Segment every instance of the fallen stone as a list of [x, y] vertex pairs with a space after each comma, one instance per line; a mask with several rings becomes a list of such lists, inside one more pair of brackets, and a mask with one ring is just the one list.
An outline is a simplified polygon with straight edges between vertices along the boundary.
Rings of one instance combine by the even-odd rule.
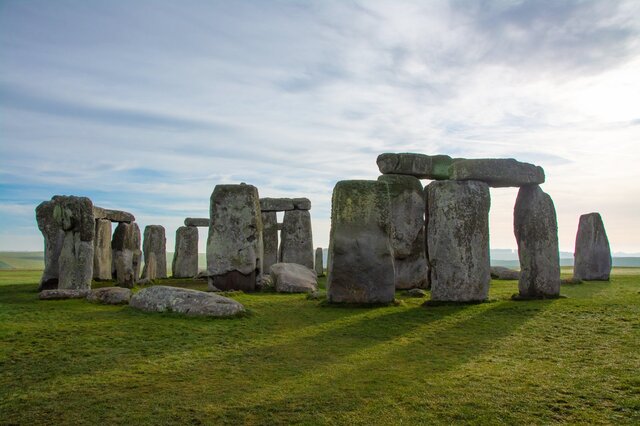
[[227, 317], [236, 315], [245, 311], [243, 305], [236, 301], [216, 294], [189, 289], [166, 286], [154, 286], [141, 290], [132, 297], [130, 301], [130, 306], [137, 309], [147, 312], [173, 312], [191, 316]]
[[574, 278], [581, 280], [609, 280], [612, 266], [612, 262], [610, 246], [602, 219], [599, 213], [589, 213], [580, 217], [574, 252]]
[[207, 266], [209, 277], [209, 285], [224, 290], [234, 290], [253, 291], [256, 287], [256, 281], [262, 273], [263, 265], [263, 226], [261, 216], [258, 192], [257, 188], [251, 185], [241, 184], [239, 185], [217, 185], [212, 193], [210, 201], [210, 222], [207, 246]]
[[519, 187], [529, 185], [540, 184], [545, 182], [545, 176], [543, 168], [532, 164], [520, 162], [514, 159], [465, 159], [456, 161], [452, 165], [450, 171], [450, 178], [453, 180], [473, 180], [486, 182], [490, 187]]
[[52, 200], [43, 202], [36, 207], [36, 218], [38, 226], [44, 238], [44, 270], [40, 280], [39, 291], [44, 290], [54, 289], [58, 287], [59, 275], [59, 259], [64, 241], [65, 233], [60, 224], [54, 219], [53, 212], [56, 203]]
[[444, 180], [449, 179], [449, 168], [453, 162], [452, 158], [446, 155], [428, 155], [412, 153], [385, 153], [378, 156], [377, 161], [378, 168], [382, 174], [396, 174], [413, 176], [420, 179], [429, 179]]
[[209, 227], [210, 222], [210, 218], [194, 218], [186, 217], [184, 221], [185, 226], [190, 227], [188, 226], [197, 227]]
[[499, 280], [519, 280], [520, 276], [520, 271], [514, 270], [504, 267], [496, 266], [492, 266], [490, 269], [491, 278]]
[[396, 289], [426, 288], [428, 284], [428, 270], [425, 249], [424, 222], [425, 210], [425, 201], [423, 188], [418, 178], [412, 176], [398, 175], [382, 175], [377, 179], [388, 184], [390, 196], [391, 241], [394, 257], [395, 283]]
[[364, 304], [389, 303], [394, 300], [395, 292], [393, 257], [390, 236], [390, 202], [388, 186], [385, 182], [357, 180], [338, 181], [333, 191], [327, 286], [327, 300], [333, 303], [349, 303]]
[[188, 278], [195, 277], [198, 273], [198, 229], [194, 226], [183, 226], [176, 229], [175, 247], [174, 256], [172, 262], [172, 274], [174, 278]]
[[299, 210], [310, 210], [311, 208], [311, 201], [307, 198], [295, 198], [291, 200], [293, 201], [294, 209]]
[[554, 205], [551, 197], [547, 194], [537, 185], [528, 185], [520, 188], [514, 210], [514, 231], [518, 246], [518, 250], [521, 272], [519, 282], [519, 299], [551, 298], [560, 296], [560, 272], [557, 219]]
[[112, 273], [115, 278], [118, 285], [125, 287], [132, 288], [139, 278], [141, 258], [140, 241], [141, 239], [139, 226], [135, 222], [129, 223], [122, 222], [118, 224], [113, 234], [112, 243], [112, 250], [113, 262]]
[[65, 232], [63, 244], [58, 261], [59, 265], [59, 274], [58, 289], [90, 289], [93, 276], [94, 254], [95, 222], [93, 215], [93, 204], [89, 198], [72, 196], [55, 196], [53, 199], [55, 203], [53, 214], [54, 218]]
[[294, 293], [311, 292], [317, 290], [317, 277], [314, 271], [304, 266], [293, 263], [278, 263], [271, 266], [271, 275], [274, 284], [276, 292]]
[[102, 207], [93, 206], [93, 212], [95, 219], [103, 219], [108, 220], [111, 222], [123, 222], [130, 223], [136, 220], [133, 214], [124, 211], [107, 209], [101, 208]]
[[88, 289], [51, 289], [47, 290], [44, 290], [39, 293], [39, 299], [44, 300], [52, 300], [75, 299], [80, 299], [84, 298], [89, 294], [90, 290]]
[[294, 210], [294, 203], [292, 199], [288, 198], [262, 198], [259, 200], [260, 204], [260, 208], [262, 212], [273, 211], [277, 212], [282, 211], [287, 211]]
[[132, 296], [132, 292], [129, 288], [115, 287], [105, 287], [91, 290], [86, 297], [88, 301], [96, 303], [111, 305], [127, 305]]
[[315, 258], [314, 266], [316, 273], [317, 277], [324, 276], [323, 254], [323, 249], [319, 247], [317, 249], [316, 247]]
[[314, 256], [313, 251], [312, 231], [310, 213], [308, 210], [294, 210], [284, 212], [283, 227], [280, 236], [281, 237], [279, 262], [284, 263], [296, 263], [305, 266], [310, 269], [313, 269]]
[[262, 212], [261, 214], [263, 226], [263, 249], [264, 253], [263, 264], [263, 274], [269, 274], [272, 265], [278, 262], [278, 232], [277, 213], [274, 211], [270, 211], [266, 212]]
[[95, 219], [95, 226], [94, 253], [93, 278], [95, 280], [112, 280], [112, 257], [111, 240], [112, 234], [111, 221], [107, 219]]
[[145, 227], [143, 245], [144, 265], [142, 277], [151, 280], [167, 278], [166, 255], [166, 240], [164, 227], [160, 225], [149, 225]]
[[419, 298], [426, 297], [427, 293], [423, 290], [418, 288], [414, 288], [409, 290], [406, 292], [406, 295], [410, 297], [414, 297]]
[[489, 188], [486, 183], [475, 181], [436, 181], [427, 185], [426, 234], [432, 302], [479, 302], [487, 300], [490, 280], [489, 243], [488, 217], [490, 202]]

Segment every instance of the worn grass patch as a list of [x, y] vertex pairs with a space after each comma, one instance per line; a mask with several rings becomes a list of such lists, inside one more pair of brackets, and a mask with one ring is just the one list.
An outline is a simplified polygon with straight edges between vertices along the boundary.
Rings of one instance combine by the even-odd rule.
[[[305, 295], [255, 294], [231, 294], [252, 312], [246, 317], [220, 320], [142, 313], [128, 307], [95, 305], [81, 300], [38, 301], [36, 290], [39, 271], [0, 272], [0, 424], [359, 424], [474, 423], [545, 424], [557, 422], [576, 423], [639, 424], [640, 418], [640, 281], [639, 275], [615, 275], [611, 282], [594, 282], [562, 287], [563, 299], [514, 302], [508, 299], [518, 290], [516, 281], [493, 281], [490, 296], [493, 303], [421, 307], [425, 299], [397, 296], [403, 303], [373, 309], [324, 307], [321, 300], [308, 300]], [[205, 290], [206, 281], [160, 280], [164, 284]]]

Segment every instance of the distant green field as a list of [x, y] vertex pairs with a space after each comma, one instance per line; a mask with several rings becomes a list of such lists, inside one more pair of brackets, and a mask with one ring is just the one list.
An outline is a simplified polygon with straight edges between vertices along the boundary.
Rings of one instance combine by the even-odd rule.
[[[40, 271], [0, 271], [0, 424], [216, 424], [408, 424], [640, 424], [640, 273], [614, 275], [611, 281], [562, 286], [562, 299], [520, 302], [508, 299], [518, 289], [515, 281], [492, 281], [489, 304], [421, 307], [424, 299], [410, 298], [398, 291], [396, 305], [377, 308], [332, 307], [301, 295], [229, 293], [251, 311], [247, 317], [223, 320], [190, 318], [174, 314], [145, 314], [128, 307], [94, 305], [82, 300], [38, 301], [36, 289]], [[160, 283], [205, 290], [205, 281], [168, 279]]]

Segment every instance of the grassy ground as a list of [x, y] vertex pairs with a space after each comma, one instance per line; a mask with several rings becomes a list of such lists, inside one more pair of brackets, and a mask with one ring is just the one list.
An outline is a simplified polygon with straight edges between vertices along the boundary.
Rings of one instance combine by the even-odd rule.
[[[0, 271], [0, 422], [7, 424], [348, 424], [489, 423], [528, 424], [569, 423], [640, 424], [640, 278], [637, 270], [626, 270], [609, 281], [562, 286], [566, 298], [550, 301], [512, 302], [508, 297], [517, 291], [517, 282], [492, 282], [490, 304], [421, 308], [422, 299], [411, 299], [398, 292], [399, 305], [373, 309], [329, 307], [302, 295], [234, 294], [252, 313], [247, 317], [223, 320], [188, 318], [173, 314], [143, 314], [130, 308], [94, 305], [80, 300], [37, 301], [37, 271]], [[202, 282], [167, 280], [167, 284], [204, 289]]]

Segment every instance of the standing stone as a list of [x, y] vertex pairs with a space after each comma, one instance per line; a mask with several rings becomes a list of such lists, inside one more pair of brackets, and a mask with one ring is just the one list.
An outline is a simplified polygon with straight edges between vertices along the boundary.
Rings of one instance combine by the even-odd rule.
[[519, 282], [519, 294], [517, 298], [525, 299], [558, 297], [560, 290], [560, 272], [557, 219], [553, 201], [538, 185], [521, 186], [518, 194], [514, 210], [514, 231], [518, 246], [518, 251], [521, 271]]
[[112, 241], [113, 273], [118, 284], [123, 287], [133, 287], [139, 276], [141, 255], [140, 246], [140, 230], [136, 222], [128, 223], [123, 223], [118, 224], [114, 232]]
[[318, 277], [323, 276], [324, 276], [323, 254], [323, 250], [321, 247], [317, 247], [319, 248], [316, 248], [315, 257], [315, 270]]
[[58, 289], [59, 271], [59, 257], [62, 250], [65, 234], [60, 224], [54, 219], [53, 214], [55, 203], [53, 200], [43, 202], [36, 207], [36, 218], [38, 226], [44, 237], [44, 270], [40, 282], [38, 291], [54, 289]]
[[581, 280], [609, 280], [612, 266], [612, 261], [610, 248], [604, 225], [601, 217], [599, 213], [591, 213], [580, 216], [578, 231], [576, 238], [574, 257], [574, 279]]
[[241, 184], [239, 185], [217, 185], [214, 189], [210, 201], [210, 223], [207, 244], [207, 265], [209, 285], [209, 289], [255, 291], [257, 280], [261, 278], [263, 263], [263, 227], [257, 188], [251, 185]]
[[329, 302], [344, 303], [389, 303], [394, 300], [395, 290], [393, 256], [390, 237], [390, 203], [388, 186], [385, 182], [357, 180], [339, 181], [333, 190], [331, 225], [328, 264], [327, 297]]
[[426, 220], [427, 257], [429, 264], [429, 277], [431, 288], [431, 298], [435, 301], [460, 302], [479, 302], [487, 299], [490, 279], [489, 240], [488, 217], [490, 205], [489, 187], [484, 182], [470, 181], [461, 182], [455, 181], [437, 181], [429, 184], [426, 189], [427, 197]]
[[270, 211], [266, 212], [262, 212], [261, 216], [263, 224], [263, 243], [264, 247], [263, 270], [263, 274], [269, 274], [272, 265], [278, 262], [278, 232], [277, 213], [274, 211]]
[[199, 237], [197, 227], [193, 226], [181, 226], [176, 230], [175, 249], [172, 265], [172, 273], [174, 278], [194, 278], [198, 273], [198, 241]]
[[59, 259], [59, 276], [58, 289], [90, 290], [93, 274], [94, 250], [95, 224], [93, 213], [93, 204], [89, 198], [72, 196], [54, 196], [55, 206], [53, 212], [54, 218], [65, 232], [63, 244]]
[[389, 185], [391, 209], [391, 239], [394, 256], [395, 280], [396, 289], [426, 288], [428, 284], [428, 270], [425, 249], [424, 227], [425, 199], [422, 185], [416, 177], [392, 174], [379, 176], [378, 180], [385, 182]]
[[280, 263], [296, 263], [305, 266], [310, 269], [313, 269], [313, 250], [312, 233], [310, 213], [308, 210], [293, 210], [285, 212], [283, 220], [283, 228], [281, 232]]
[[143, 244], [144, 264], [142, 275], [144, 279], [152, 280], [160, 278], [167, 278], [166, 255], [166, 240], [164, 227], [160, 225], [149, 225], [145, 227]]
[[95, 226], [94, 255], [93, 278], [96, 280], [112, 280], [112, 255], [111, 242], [112, 232], [111, 221], [107, 219], [95, 219]]

